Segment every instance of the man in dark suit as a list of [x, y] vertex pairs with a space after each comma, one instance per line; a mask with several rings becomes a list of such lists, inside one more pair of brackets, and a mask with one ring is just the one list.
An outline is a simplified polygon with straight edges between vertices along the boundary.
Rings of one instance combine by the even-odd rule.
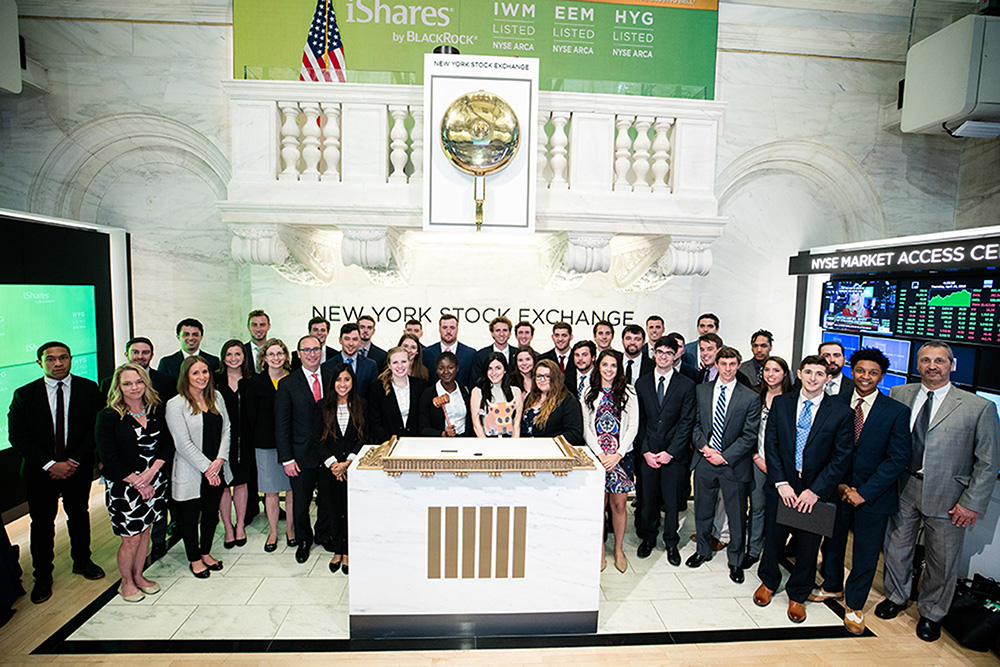
[[52, 341], [41, 345], [36, 352], [37, 362], [45, 376], [15, 390], [8, 414], [9, 442], [22, 457], [21, 476], [25, 481], [30, 519], [30, 546], [35, 582], [30, 596], [33, 603], [42, 603], [52, 596], [55, 520], [60, 496], [66, 514], [74, 572], [92, 580], [104, 578], [105, 572], [92, 561], [90, 547], [89, 496], [95, 460], [94, 428], [96, 415], [104, 404], [97, 385], [88, 379], [71, 375], [72, 357], [67, 344]]
[[[338, 352], [333, 348], [325, 344], [330, 331], [330, 323], [326, 318], [319, 316], [315, 316], [308, 321], [307, 326], [307, 334], [317, 339], [320, 343], [322, 351], [320, 364], [333, 357]], [[301, 362], [297, 351], [292, 351], [292, 371], [301, 368]]]
[[654, 361], [641, 351], [645, 340], [645, 332], [639, 325], [629, 324], [622, 330], [622, 341], [624, 352], [622, 363], [626, 381], [634, 386], [639, 377], [653, 372], [655, 365]]
[[[698, 338], [699, 356], [702, 368], [697, 372], [696, 385], [714, 381], [718, 375], [718, 369], [716, 365], [716, 358], [719, 351], [725, 347], [723, 340], [718, 334], [709, 333]], [[752, 387], [752, 383], [741, 371], [737, 371], [736, 380], [748, 388]]]
[[361, 396], [367, 396], [370, 387], [378, 375], [377, 366], [373, 360], [365, 358], [359, 354], [359, 350], [361, 342], [359, 327], [357, 323], [347, 323], [341, 326], [339, 340], [342, 350], [323, 363], [322, 367], [326, 370], [332, 370], [333, 367], [342, 362], [348, 364], [354, 372], [357, 384], [357, 390]]
[[530, 322], [523, 320], [514, 325], [514, 335], [518, 347], [530, 347], [535, 333], [535, 328]]
[[687, 377], [697, 384], [698, 376], [698, 372], [694, 366], [684, 363], [684, 356], [685, 342], [683, 336], [677, 332], [670, 332], [665, 336], [670, 336], [676, 343], [678, 349], [682, 353], [675, 355], [674, 366], [674, 370]]
[[654, 344], [655, 370], [640, 376], [635, 384], [640, 410], [640, 432], [636, 470], [641, 479], [641, 490], [639, 520], [639, 536], [642, 541], [636, 554], [640, 558], [647, 558], [655, 546], [659, 523], [659, 511], [662, 502], [664, 509], [663, 537], [669, 562], [675, 566], [680, 564], [678, 528], [678, 487], [683, 477], [689, 475], [690, 450], [689, 445], [695, 420], [695, 385], [687, 378], [673, 371], [674, 356], [679, 352], [672, 338], [662, 337]]
[[614, 327], [608, 320], [598, 320], [593, 327], [593, 338], [597, 350], [597, 354], [606, 349], [612, 349], [614, 338]]
[[176, 381], [180, 373], [181, 364], [186, 358], [198, 355], [205, 359], [213, 373], [221, 367], [219, 358], [199, 349], [204, 335], [204, 327], [199, 320], [192, 318], [187, 318], [180, 321], [176, 327], [176, 333], [181, 346], [181, 350], [160, 359], [158, 370], [172, 378]]
[[[909, 410], [902, 404], [879, 393], [877, 386], [889, 366], [889, 360], [878, 349], [861, 349], [852, 354], [850, 363], [856, 386], [853, 393], [834, 397], [847, 403], [854, 413], [854, 444], [847, 477], [838, 487], [837, 514], [833, 537], [823, 542], [822, 584], [818, 592], [808, 597], [811, 601], [845, 598], [845, 626], [852, 634], [861, 635], [865, 628], [863, 609], [873, 582], [889, 518], [898, 511], [898, 481], [910, 459]], [[844, 564], [848, 533], [852, 527], [854, 534], [851, 572], [844, 586]]]
[[642, 353], [652, 358], [653, 354], [653, 345], [658, 338], [663, 335], [665, 328], [664, 319], [658, 315], [650, 315], [646, 321], [646, 329], [647, 341], [643, 346]]
[[740, 372], [748, 379], [753, 387], [758, 387], [762, 381], [762, 375], [764, 362], [771, 353], [773, 345], [773, 334], [767, 330], [761, 329], [752, 334], [751, 339], [751, 345], [752, 357], [743, 363], [740, 368]]
[[387, 362], [387, 354], [385, 350], [375, 345], [372, 340], [375, 330], [375, 322], [374, 318], [368, 315], [361, 315], [357, 320], [361, 342], [359, 349], [360, 355], [375, 362], [379, 373], [386, 368]]
[[753, 476], [751, 457], [756, 450], [760, 424], [761, 402], [757, 393], [738, 382], [736, 378], [741, 359], [737, 350], [724, 346], [715, 357], [719, 373], [715, 381], [696, 386], [696, 419], [693, 435], [694, 452], [692, 466], [694, 477], [697, 548], [685, 563], [690, 567], [698, 567], [713, 556], [711, 540], [718, 496], [721, 492], [729, 527], [728, 560], [731, 581], [740, 584], [745, 581], [742, 567], [749, 488]]
[[269, 333], [271, 326], [270, 319], [267, 313], [259, 308], [250, 312], [247, 319], [247, 328], [250, 334], [250, 340], [244, 344], [244, 353], [253, 373], [257, 373], [257, 362], [260, 351], [264, 344], [268, 339]]
[[568, 322], [558, 322], [552, 326], [552, 339], [554, 347], [540, 356], [541, 359], [549, 359], [556, 363], [564, 374], [572, 364], [571, 348], [570, 347], [573, 338], [572, 327]]
[[[176, 394], [176, 379], [171, 377], [152, 368], [151, 364], [154, 354], [153, 343], [146, 337], [138, 336], [130, 339], [126, 344], [125, 357], [128, 362], [138, 365], [145, 369], [149, 375], [154, 389], [160, 397], [161, 403], [165, 403]], [[101, 397], [106, 397], [111, 385], [114, 376], [110, 376], [101, 380], [100, 389]]]
[[512, 329], [511, 321], [502, 315], [490, 321], [489, 328], [494, 344], [477, 350], [475, 357], [473, 373], [470, 382], [474, 384], [483, 375], [487, 358], [491, 353], [496, 352], [505, 355], [509, 366], [513, 362], [514, 348], [508, 344]]
[[696, 324], [697, 332], [697, 337], [686, 345], [684, 349], [683, 363], [697, 371], [701, 370], [699, 355], [698, 338], [709, 333], [718, 334], [719, 328], [719, 319], [714, 313], [703, 313], [697, 320]]
[[458, 363], [458, 372], [455, 379], [459, 385], [468, 389], [474, 380], [475, 357], [476, 353], [475, 349], [458, 341], [458, 319], [453, 313], [443, 313], [439, 319], [439, 342], [424, 348], [423, 355], [424, 365], [428, 368], [430, 384], [433, 385], [438, 380], [436, 372], [437, 358], [443, 351], [448, 351], [456, 356]]
[[845, 395], [850, 396], [854, 389], [854, 382], [849, 378], [843, 375], [842, 370], [846, 360], [842, 344], [835, 341], [830, 341], [819, 344], [818, 353], [828, 363], [829, 375], [824, 390], [827, 395]]
[[585, 340], [575, 343], [571, 352], [573, 362], [567, 370], [565, 376], [565, 385], [579, 400], [584, 397], [590, 386], [589, 381], [596, 357], [596, 345], [591, 341]]
[[885, 599], [876, 606], [875, 615], [884, 619], [894, 618], [907, 604], [910, 590], [914, 548], [922, 526], [927, 561], [916, 606], [921, 616], [916, 628], [917, 637], [932, 642], [940, 637], [940, 622], [950, 609], [957, 580], [965, 533], [987, 509], [1000, 463], [1000, 430], [996, 408], [990, 401], [959, 389], [949, 383], [955, 357], [949, 345], [935, 340], [925, 344], [918, 350], [917, 367], [922, 382], [893, 387], [889, 395], [909, 407], [912, 444], [911, 457], [900, 483], [899, 512], [890, 517], [885, 544]]
[[298, 543], [295, 556], [298, 563], [306, 563], [314, 535], [309, 520], [309, 510], [323, 461], [318, 444], [318, 434], [315, 428], [317, 404], [328, 391], [332, 391], [333, 375], [329, 370], [320, 368], [322, 346], [316, 337], [306, 336], [299, 340], [297, 347], [302, 364], [300, 369], [291, 373], [279, 382], [275, 399], [275, 436], [279, 459], [290, 479], [294, 498], [293, 510], [296, 539]]
[[812, 591], [821, 536], [816, 533], [791, 528], [777, 522], [778, 502], [804, 513], [811, 513], [816, 501], [832, 501], [847, 471], [853, 444], [853, 412], [844, 402], [827, 397], [823, 390], [828, 377], [828, 363], [819, 355], [809, 355], [801, 361], [797, 374], [802, 386], [801, 391], [775, 397], [768, 417], [765, 438], [765, 449], [768, 475], [765, 517], [765, 545], [758, 572], [762, 583], [752, 597], [758, 606], [767, 606], [781, 581], [779, 565], [789, 533], [797, 537], [795, 563], [785, 589], [789, 597], [788, 618], [798, 624], [806, 619], [804, 603]]

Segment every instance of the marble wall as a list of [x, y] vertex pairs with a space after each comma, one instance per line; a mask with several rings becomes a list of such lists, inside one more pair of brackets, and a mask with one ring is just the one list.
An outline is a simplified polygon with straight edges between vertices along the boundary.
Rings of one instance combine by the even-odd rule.
[[[206, 348], [213, 351], [228, 337], [244, 333], [245, 312], [261, 306], [273, 313], [276, 334], [294, 340], [316, 304], [414, 305], [437, 309], [450, 304], [631, 311], [640, 322], [652, 311], [665, 315], [668, 327], [692, 334], [695, 315], [709, 309], [723, 318], [723, 335], [746, 350], [749, 333], [763, 325], [775, 331], [778, 351], [790, 352], [795, 280], [787, 276], [787, 257], [810, 246], [955, 228], [961, 143], [883, 130], [879, 109], [894, 99], [902, 63], [835, 57], [719, 50], [717, 98], [727, 103], [718, 150], [720, 212], [731, 220], [712, 249], [715, 264], [709, 276], [676, 278], [652, 293], [620, 295], [605, 274], [591, 275], [573, 292], [546, 292], [537, 287], [541, 250], [537, 239], [454, 250], [420, 233], [412, 240], [417, 251], [410, 288], [376, 287], [360, 269], [340, 267], [338, 280], [330, 287], [306, 287], [290, 283], [269, 268], [236, 266], [229, 253], [230, 235], [215, 204], [225, 198], [230, 134], [226, 98], [219, 83], [231, 73], [232, 28], [223, 20], [199, 20], [198, 5], [213, 18], [226, 10], [219, 2], [188, 2], [165, 22], [147, 12], [168, 10], [161, 4], [134, 14], [107, 2], [81, 17], [39, 0], [22, 9], [21, 29], [30, 56], [47, 68], [49, 91], [0, 96], [0, 207], [121, 226], [132, 232], [136, 331], [151, 336], [163, 354], [174, 348], [173, 325], [182, 316], [197, 316], [207, 325]], [[473, 344], [486, 344], [485, 325], [463, 324], [463, 337]], [[401, 325], [383, 321], [376, 338], [381, 345], [393, 343]], [[729, 15], [723, 33], [733, 40], [741, 15]], [[779, 20], [769, 15], [752, 14], [754, 22]]]

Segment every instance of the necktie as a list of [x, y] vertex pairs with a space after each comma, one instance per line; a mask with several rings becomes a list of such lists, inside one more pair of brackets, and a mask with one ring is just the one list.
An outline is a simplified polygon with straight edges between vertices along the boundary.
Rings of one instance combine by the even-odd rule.
[[657, 391], [658, 405], [662, 406], [665, 395], [665, 376], [660, 376], [658, 382]]
[[565, 372], [565, 355], [559, 355], [559, 367], [561, 371]]
[[797, 422], [795, 460], [795, 464], [796, 470], [801, 472], [803, 465], [803, 455], [804, 449], [809, 433], [811, 426], [811, 410], [814, 404], [809, 400], [805, 400], [800, 416]]
[[717, 450], [722, 451], [722, 440], [726, 407], [726, 397], [725, 393], [726, 387], [722, 385], [719, 397], [716, 403], [716, 408], [714, 414], [712, 436], [712, 447]]
[[632, 384], [632, 376], [633, 360], [627, 360], [627, 366], [625, 375], [627, 383]]
[[859, 398], [857, 401], [855, 408], [854, 423], [854, 442], [857, 443], [860, 437], [864, 423], [864, 415], [862, 407], [863, 403], [863, 399]]
[[912, 429], [912, 450], [911, 459], [909, 467], [910, 472], [916, 473], [923, 468], [923, 462], [925, 447], [925, 440], [930, 421], [930, 415], [933, 408], [933, 391], [928, 391], [926, 400], [919, 413]]
[[314, 373], [312, 375], [312, 392], [314, 399], [316, 402], [320, 401], [322, 397], [322, 393], [319, 379], [318, 378], [318, 374]]
[[64, 385], [61, 381], [57, 383], [56, 402], [55, 448], [54, 446], [55, 460], [62, 461], [65, 456], [65, 412]]
[[360, 350], [362, 356], [366, 358], [368, 357], [368, 352], [369, 352], [368, 348], [364, 348]]
[[352, 372], [356, 372], [355, 363], [356, 359], [354, 358], [348, 358], [347, 362], [352, 371]]
[[586, 375], [582, 374], [579, 379], [578, 390], [578, 397], [583, 397], [583, 393], [584, 385], [586, 379]]
[[756, 385], [760, 385], [762, 381], [762, 377], [763, 365], [755, 362], [756, 370], [757, 371], [756, 378]]

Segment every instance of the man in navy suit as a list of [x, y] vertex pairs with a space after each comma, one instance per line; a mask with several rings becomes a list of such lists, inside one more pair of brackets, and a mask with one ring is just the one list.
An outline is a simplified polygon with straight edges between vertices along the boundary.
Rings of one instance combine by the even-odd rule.
[[219, 358], [199, 349], [204, 335], [204, 327], [199, 320], [192, 318], [187, 318], [180, 321], [176, 327], [176, 334], [182, 348], [171, 355], [161, 358], [158, 367], [158, 371], [171, 377], [176, 381], [179, 375], [182, 362], [189, 357], [198, 355], [205, 359], [211, 371], [216, 372], [220, 366]]
[[514, 326], [514, 333], [518, 348], [519, 347], [530, 347], [535, 333], [535, 328], [531, 323], [523, 319]]
[[94, 429], [96, 414], [104, 406], [98, 387], [92, 380], [70, 374], [73, 357], [66, 343], [46, 342], [37, 349], [36, 356], [44, 376], [15, 390], [8, 414], [9, 442], [22, 458], [20, 474], [26, 484], [28, 509], [30, 517], [30, 546], [35, 582], [30, 596], [33, 603], [42, 603], [52, 596], [55, 521], [60, 497], [66, 514], [74, 573], [91, 580], [105, 577], [104, 571], [91, 560], [90, 541], [89, 498], [95, 459]]
[[697, 321], [697, 337], [693, 340], [685, 345], [683, 359], [683, 363], [696, 370], [701, 370], [699, 358], [699, 343], [698, 338], [709, 333], [718, 334], [720, 321], [718, 317], [712, 313], [705, 313], [700, 315]]
[[572, 365], [572, 355], [570, 346], [573, 336], [572, 331], [572, 327], [569, 323], [560, 321], [553, 325], [551, 338], [555, 347], [540, 356], [541, 359], [548, 359], [556, 363], [564, 374]]
[[[889, 361], [880, 350], [867, 348], [853, 352], [850, 361], [855, 387], [851, 394], [840, 394], [834, 398], [848, 403], [854, 414], [854, 446], [847, 477], [838, 487], [837, 515], [833, 537], [823, 543], [822, 587], [808, 599], [814, 601], [846, 597], [845, 627], [853, 634], [861, 635], [865, 628], [863, 609], [873, 582], [890, 515], [898, 511], [897, 483], [910, 458], [911, 444], [908, 409], [902, 404], [880, 393], [877, 387], [889, 365]], [[844, 562], [848, 532], [853, 527], [854, 533], [852, 567], [844, 587]]]
[[442, 351], [449, 351], [455, 355], [458, 361], [458, 372], [455, 378], [458, 384], [468, 389], [474, 380], [475, 349], [458, 341], [458, 319], [453, 313], [443, 313], [439, 319], [439, 332], [440, 342], [425, 347], [423, 353], [424, 364], [428, 369], [431, 386], [437, 381], [436, 366], [438, 357]]
[[386, 351], [372, 343], [372, 338], [375, 331], [375, 322], [374, 318], [368, 315], [361, 315], [357, 320], [361, 342], [359, 350], [361, 355], [375, 362], [379, 373], [387, 366], [387, 355]]
[[[336, 354], [336, 350], [326, 344], [327, 339], [330, 331], [330, 322], [325, 318], [321, 316], [315, 316], [307, 322], [307, 335], [314, 337], [319, 341], [322, 351], [320, 364], [332, 358]], [[302, 364], [297, 351], [293, 351], [291, 360], [292, 370], [297, 370], [301, 368]]]
[[643, 353], [652, 358], [653, 352], [653, 345], [658, 338], [663, 335], [665, 328], [664, 319], [658, 315], [650, 315], [646, 321], [646, 330], [647, 340], [642, 349]]
[[244, 343], [244, 352], [249, 365], [253, 373], [257, 373], [257, 363], [260, 350], [268, 339], [268, 335], [271, 327], [270, 319], [268, 315], [264, 310], [258, 309], [249, 312], [247, 320], [247, 328], [250, 335], [250, 340]]
[[490, 321], [489, 326], [490, 334], [494, 341], [494, 345], [489, 345], [476, 351], [473, 374], [470, 381], [474, 384], [484, 374], [487, 357], [494, 352], [505, 355], [509, 367], [513, 362], [515, 348], [508, 343], [512, 330], [512, 324], [507, 317], [499, 316]]
[[768, 416], [765, 438], [765, 448], [768, 473], [765, 518], [765, 545], [758, 572], [762, 583], [753, 596], [755, 604], [766, 607], [781, 582], [779, 564], [789, 533], [797, 536], [795, 563], [786, 586], [789, 599], [788, 618], [798, 624], [806, 619], [804, 603], [812, 591], [821, 536], [816, 533], [790, 528], [776, 521], [778, 502], [804, 513], [810, 513], [818, 500], [832, 501], [848, 469], [853, 445], [853, 412], [844, 402], [827, 398], [823, 390], [829, 372], [827, 362], [817, 354], [803, 358], [797, 373], [803, 389], [799, 392], [784, 394], [775, 398]]
[[368, 390], [371, 384], [376, 378], [378, 374], [377, 366], [375, 362], [360, 355], [359, 350], [361, 343], [359, 325], [355, 323], [347, 323], [341, 326], [339, 341], [342, 348], [341, 352], [335, 355], [321, 365], [326, 370], [330, 370], [341, 362], [348, 364], [354, 373], [357, 381], [357, 389], [360, 396], [367, 396]]
[[590, 387], [589, 381], [597, 355], [595, 343], [588, 340], [582, 340], [572, 346], [572, 363], [565, 373], [565, 387], [582, 401]]
[[622, 341], [624, 352], [622, 361], [624, 374], [628, 383], [634, 385], [641, 376], [651, 373], [655, 365], [648, 355], [643, 354], [642, 350], [645, 339], [645, 333], [641, 326], [634, 324], [629, 324], [622, 330]]

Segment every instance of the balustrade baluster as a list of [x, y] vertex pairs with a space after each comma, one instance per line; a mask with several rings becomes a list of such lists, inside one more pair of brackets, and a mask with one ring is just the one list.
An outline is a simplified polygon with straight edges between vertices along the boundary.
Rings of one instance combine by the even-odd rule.
[[405, 184], [407, 180], [405, 172], [405, 167], [408, 160], [405, 123], [405, 119], [407, 115], [407, 107], [402, 105], [388, 105], [389, 113], [393, 121], [389, 136], [390, 140], [390, 161], [392, 168], [388, 178], [389, 183]]
[[546, 131], [546, 126], [549, 121], [550, 114], [540, 112], [538, 121], [537, 174], [537, 179], [547, 187], [548, 181], [545, 173], [548, 162], [548, 146], [549, 140]]
[[566, 126], [570, 119], [572, 113], [563, 111], [552, 111], [552, 121], [554, 128], [551, 140], [551, 155], [549, 161], [552, 171], [552, 179], [549, 187], [569, 188], [566, 172], [569, 137], [566, 131]]
[[649, 157], [649, 149], [651, 144], [648, 132], [653, 119], [646, 117], [637, 117], [634, 126], [637, 134], [633, 145], [632, 170], [634, 176], [633, 191], [638, 192], [648, 190], [649, 185], [645, 178], [650, 168]]
[[671, 146], [670, 133], [673, 123], [673, 118], [657, 118], [653, 125], [655, 135], [652, 147], [653, 152], [652, 159], [652, 166], [653, 182], [652, 187], [654, 192], [669, 189], [670, 152]]
[[320, 111], [318, 102], [305, 102], [301, 104], [305, 118], [302, 130], [303, 140], [302, 157], [305, 166], [301, 174], [301, 180], [319, 181], [320, 176], [318, 166], [321, 158], [320, 141], [321, 133], [318, 120]]
[[341, 135], [340, 126], [340, 106], [336, 103], [322, 103], [321, 107], [326, 117], [326, 122], [323, 128], [323, 132], [325, 139], [323, 146], [323, 153], [325, 160], [326, 168], [323, 175], [326, 181], [340, 181], [340, 160], [341, 150], [340, 139]]
[[283, 123], [280, 129], [281, 154], [284, 167], [278, 175], [278, 180], [298, 180], [298, 162], [301, 155], [300, 148], [300, 129], [298, 123], [300, 110], [297, 102], [281, 101], [278, 104], [284, 117]]
[[621, 192], [628, 192], [628, 174], [631, 164], [631, 145], [632, 141], [629, 132], [635, 117], [616, 116], [615, 124], [617, 131], [615, 143], [615, 159], [614, 168], [616, 176], [614, 190]]
[[413, 118], [414, 123], [410, 134], [411, 144], [410, 158], [413, 169], [411, 179], [415, 179], [422, 178], [423, 172], [423, 156], [424, 150], [423, 127], [423, 108], [418, 108], [410, 107], [410, 112]]

